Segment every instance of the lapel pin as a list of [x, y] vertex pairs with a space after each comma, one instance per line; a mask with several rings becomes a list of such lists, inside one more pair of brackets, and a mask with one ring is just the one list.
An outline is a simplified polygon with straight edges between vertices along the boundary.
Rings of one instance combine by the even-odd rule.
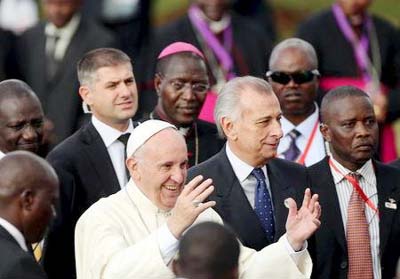
[[397, 208], [396, 200], [392, 199], [394, 198], [389, 198], [387, 203], [386, 201], [385, 203], [385, 207], [387, 208], [396, 210]]

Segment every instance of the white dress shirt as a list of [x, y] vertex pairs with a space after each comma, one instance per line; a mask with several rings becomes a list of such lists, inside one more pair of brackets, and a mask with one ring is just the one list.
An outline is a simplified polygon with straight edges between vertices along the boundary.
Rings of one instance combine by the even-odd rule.
[[21, 232], [12, 224], [6, 220], [0, 217], [0, 226], [2, 226], [5, 230], [9, 232], [10, 234], [17, 242], [24, 251], [28, 252], [28, 250], [26, 244], [25, 239]]
[[[331, 171], [334, 181], [339, 202], [343, 225], [346, 234], [347, 215], [348, 215], [347, 210], [351, 195], [354, 188], [350, 182], [342, 176], [353, 172], [344, 167], [331, 156], [331, 160], [341, 173], [339, 173], [331, 167]], [[365, 212], [369, 228], [371, 250], [373, 265], [374, 279], [381, 279], [381, 271], [379, 249], [380, 244], [379, 231], [379, 215], [367, 205], [365, 207]], [[378, 206], [378, 198], [376, 178], [372, 162], [372, 160], [371, 159], [355, 172], [361, 175], [359, 179], [359, 184], [366, 195], [377, 208]]]
[[[64, 27], [58, 28], [52, 23], [48, 22], [45, 27], [45, 36], [58, 36], [59, 38], [56, 43], [54, 53], [54, 57], [57, 61], [61, 61], [64, 57], [68, 47], [72, 39], [72, 38], [76, 31], [80, 22], [80, 14], [75, 14], [72, 18]], [[50, 41], [46, 39], [46, 53], [48, 53], [50, 48]]]
[[[288, 134], [294, 129], [301, 133], [296, 140], [296, 146], [298, 147], [302, 155], [305, 150], [307, 144], [311, 136], [314, 127], [319, 119], [319, 110], [317, 104], [315, 104], [315, 109], [314, 113], [304, 120], [303, 122], [296, 126], [291, 123], [288, 119], [283, 116], [281, 120], [281, 125], [283, 133], [283, 137], [280, 141], [278, 148], [278, 157], [284, 158], [282, 153], [286, 151], [289, 147], [292, 140]], [[315, 136], [312, 141], [310, 148], [305, 159], [305, 165], [308, 166], [312, 165], [320, 161], [326, 156], [326, 152], [324, 140], [320, 131], [318, 126]]]
[[97, 119], [93, 114], [92, 116], [92, 122], [94, 126], [100, 135], [106, 147], [109, 154], [116, 174], [121, 188], [127, 184], [128, 180], [126, 175], [125, 160], [125, 152], [126, 152], [124, 144], [118, 140], [119, 136], [126, 133], [133, 133], [133, 124], [131, 120], [129, 120], [129, 125], [126, 131], [122, 132], [111, 127]]

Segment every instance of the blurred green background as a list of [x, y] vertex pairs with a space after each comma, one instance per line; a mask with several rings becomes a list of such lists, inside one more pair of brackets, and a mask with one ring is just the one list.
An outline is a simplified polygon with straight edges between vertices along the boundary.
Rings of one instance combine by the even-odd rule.
[[[334, 0], [270, 0], [270, 3], [274, 10], [277, 29], [279, 38], [283, 38], [290, 37], [296, 29], [298, 23], [312, 13], [326, 7], [330, 6]], [[178, 17], [185, 13], [187, 7], [190, 1], [188, 0], [154, 0], [153, 13], [153, 21], [156, 26]], [[400, 26], [400, 0], [375, 0], [369, 10], [387, 19], [397, 26]]]

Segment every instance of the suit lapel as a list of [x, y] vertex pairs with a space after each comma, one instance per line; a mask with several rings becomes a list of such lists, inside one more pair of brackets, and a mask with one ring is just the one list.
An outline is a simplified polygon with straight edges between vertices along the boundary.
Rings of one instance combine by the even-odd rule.
[[389, 201], [390, 198], [397, 198], [397, 194], [395, 192], [398, 185], [394, 185], [392, 180], [392, 176], [386, 172], [385, 168], [382, 168], [381, 164], [377, 162], [374, 162], [376, 173], [377, 186], [378, 196], [378, 205], [380, 217], [379, 223], [380, 231], [380, 250], [382, 255], [387, 243], [391, 230], [394, 216], [397, 210], [390, 209], [385, 206], [385, 202]]
[[118, 179], [107, 150], [101, 137], [91, 122], [89, 122], [82, 134], [82, 139], [83, 143], [87, 146], [87, 150], [86, 155], [90, 161], [94, 168], [102, 184], [103, 185], [91, 185], [91, 187], [98, 187], [98, 193], [101, 193], [107, 196], [116, 192], [120, 189]]
[[315, 181], [318, 181], [313, 189], [314, 192], [320, 194], [320, 203], [323, 210], [323, 216], [327, 216], [323, 220], [323, 225], [326, 229], [330, 228], [334, 232], [335, 236], [343, 251], [347, 251], [347, 247], [344, 228], [342, 219], [341, 214], [339, 202], [337, 195], [336, 187], [330, 170], [327, 157], [322, 162], [318, 164], [318, 170], [316, 171], [317, 177], [314, 176]]
[[283, 202], [286, 198], [291, 197], [295, 197], [296, 195], [293, 188], [288, 185], [282, 184], [285, 180], [280, 171], [276, 166], [273, 160], [266, 165], [267, 167], [269, 183], [271, 188], [273, 204], [274, 208], [275, 226], [275, 239], [276, 237], [284, 234], [286, 230], [285, 228], [288, 211]]
[[243, 235], [250, 236], [240, 240], [246, 245], [253, 247], [262, 246], [261, 248], [269, 244], [267, 238], [256, 214], [250, 204], [236, 176], [226, 155], [225, 147], [217, 155], [220, 163], [218, 169], [222, 175], [218, 175], [215, 184], [221, 186], [217, 191], [217, 198], [221, 204], [221, 208], [231, 226], [237, 231], [239, 235]]

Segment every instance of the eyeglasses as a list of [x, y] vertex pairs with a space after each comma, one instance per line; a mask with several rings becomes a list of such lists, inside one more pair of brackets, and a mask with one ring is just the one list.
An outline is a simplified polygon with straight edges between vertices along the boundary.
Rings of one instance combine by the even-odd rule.
[[287, 85], [292, 79], [296, 84], [303, 84], [309, 82], [313, 80], [315, 76], [319, 77], [320, 75], [319, 71], [317, 69], [313, 69], [315, 70], [302, 71], [291, 73], [290, 74], [278, 71], [272, 72], [274, 71], [269, 71], [266, 73], [266, 77], [271, 79], [274, 82], [279, 83], [283, 85]]

